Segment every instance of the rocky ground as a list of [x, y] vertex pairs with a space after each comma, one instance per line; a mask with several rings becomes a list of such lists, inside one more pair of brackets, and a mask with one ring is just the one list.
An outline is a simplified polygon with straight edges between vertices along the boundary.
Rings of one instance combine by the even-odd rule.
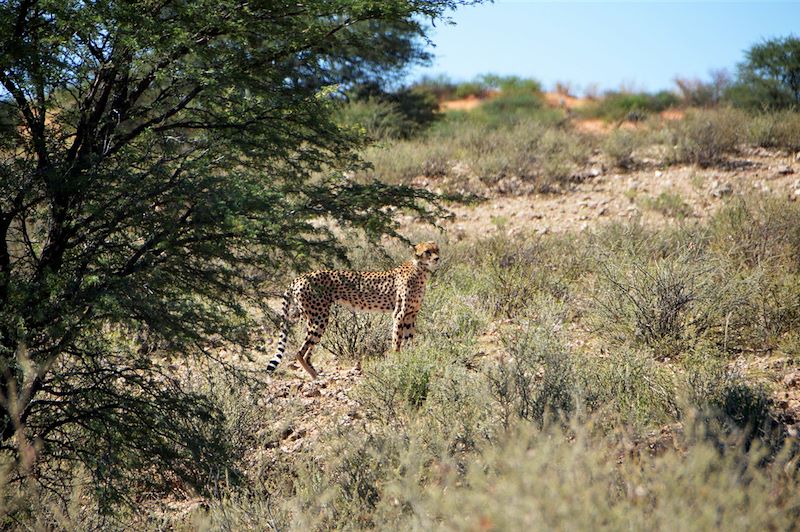
[[[731, 196], [759, 191], [785, 196], [793, 200], [800, 198], [800, 154], [794, 155], [760, 149], [750, 149], [722, 167], [702, 168], [695, 166], [652, 167], [624, 173], [606, 167], [600, 162], [586, 167], [582, 181], [557, 194], [503, 194], [502, 189], [524, 190], [524, 184], [509, 182], [498, 185], [499, 192], [489, 193], [487, 200], [476, 204], [450, 206], [455, 218], [443, 224], [457, 240], [481, 234], [504, 231], [511, 235], [524, 231], [535, 231], [541, 234], [581, 231], [593, 228], [610, 220], [640, 218], [644, 224], [676, 224], [707, 218]], [[688, 216], [673, 217], [648, 207], [648, 200], [665, 193], [679, 198], [688, 205]], [[435, 189], [439, 184], [431, 178], [419, 177], [417, 184]]]

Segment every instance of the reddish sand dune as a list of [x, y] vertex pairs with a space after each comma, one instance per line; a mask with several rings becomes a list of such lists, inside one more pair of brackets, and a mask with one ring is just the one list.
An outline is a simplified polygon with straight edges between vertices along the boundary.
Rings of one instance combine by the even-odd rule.
[[677, 120], [681, 120], [685, 117], [685, 113], [683, 110], [675, 109], [668, 109], [660, 112], [660, 117], [664, 120], [673, 121]]
[[612, 129], [613, 125], [601, 119], [582, 119], [573, 121], [574, 127], [580, 132], [596, 134], [602, 134], [606, 133]]
[[589, 100], [584, 98], [577, 98], [566, 94], [555, 92], [544, 93], [545, 102], [552, 107], [556, 107], [568, 109], [577, 109], [583, 107], [589, 103]]
[[467, 111], [472, 110], [479, 106], [482, 103], [483, 99], [473, 95], [468, 96], [468, 97], [461, 99], [445, 101], [440, 103], [440, 111]]

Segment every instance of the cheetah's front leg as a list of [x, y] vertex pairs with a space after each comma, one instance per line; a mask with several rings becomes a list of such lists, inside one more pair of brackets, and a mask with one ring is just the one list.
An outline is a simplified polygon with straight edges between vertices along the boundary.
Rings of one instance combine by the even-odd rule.
[[405, 316], [401, 325], [401, 342], [405, 344], [413, 339], [415, 334], [415, 325], [417, 314], [417, 312], [408, 312]]

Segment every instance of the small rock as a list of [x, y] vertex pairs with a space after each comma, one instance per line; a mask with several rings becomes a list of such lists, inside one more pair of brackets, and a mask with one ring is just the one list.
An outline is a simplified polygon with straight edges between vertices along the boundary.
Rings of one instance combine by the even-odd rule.
[[305, 390], [304, 396], [307, 397], [317, 397], [321, 396], [321, 393], [320, 389], [316, 387], [313, 387], [306, 391]]
[[601, 175], [603, 170], [597, 167], [592, 167], [589, 171], [589, 175], [592, 177], [597, 177]]
[[781, 165], [777, 167], [776, 166], [775, 170], [777, 174], [782, 175], [789, 175], [794, 173], [794, 170], [788, 165]]
[[800, 370], [795, 370], [784, 376], [783, 381], [784, 385], [790, 388], [797, 387], [800, 382]]
[[753, 184], [753, 188], [762, 192], [767, 193], [771, 192], [771, 188], [766, 183], [766, 182], [759, 180]]
[[655, 177], [658, 178], [659, 178], [663, 176], [663, 172], [661, 171], [655, 171]]
[[289, 441], [294, 441], [298, 440], [302, 438], [307, 434], [307, 430], [303, 428], [294, 432], [289, 435]]
[[710, 194], [714, 197], [720, 198], [731, 195], [733, 192], [733, 188], [731, 184], [727, 182], [713, 181], [709, 190]]

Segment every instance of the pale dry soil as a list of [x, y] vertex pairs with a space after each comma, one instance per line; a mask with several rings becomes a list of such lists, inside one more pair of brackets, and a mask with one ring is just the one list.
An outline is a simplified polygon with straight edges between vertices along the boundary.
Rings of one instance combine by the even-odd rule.
[[[702, 168], [692, 165], [663, 168], [654, 167], [631, 172], [609, 169], [598, 163], [587, 168], [582, 181], [572, 184], [560, 193], [518, 195], [486, 192], [486, 200], [475, 204], [450, 206], [454, 217], [443, 225], [455, 240], [505, 231], [510, 237], [520, 232], [563, 233], [589, 230], [609, 221], [639, 218], [645, 225], [672, 225], [705, 219], [732, 197], [761, 191], [800, 200], [800, 156], [758, 149], [748, 150], [740, 157], [730, 160], [727, 168]], [[645, 200], [654, 199], [665, 193], [679, 197], [692, 209], [687, 219], [673, 218], [648, 208]], [[439, 184], [431, 178], [421, 177], [416, 180], [417, 184], [436, 189]], [[524, 188], [524, 183], [505, 185], [518, 190]]]

